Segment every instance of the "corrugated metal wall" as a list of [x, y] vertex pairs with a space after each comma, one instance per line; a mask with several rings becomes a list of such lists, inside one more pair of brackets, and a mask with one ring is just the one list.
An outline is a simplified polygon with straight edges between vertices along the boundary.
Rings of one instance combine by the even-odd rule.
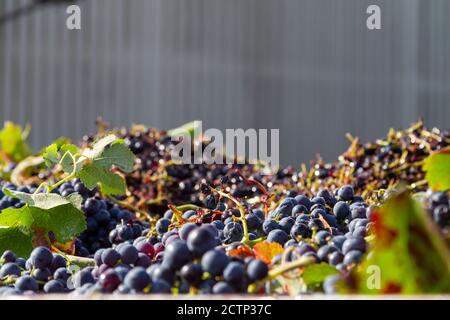
[[[136, 122], [167, 129], [194, 119], [202, 119], [207, 127], [228, 128], [281, 128], [281, 162], [294, 164], [310, 159], [318, 152], [330, 160], [346, 147], [345, 132], [351, 132], [367, 140], [380, 136], [391, 126], [405, 126], [422, 115], [431, 124], [449, 128], [450, 62], [449, 26], [450, 1], [444, 0], [339, 0], [86, 0], [80, 3], [82, 10], [82, 31], [68, 31], [65, 27], [65, 6], [48, 6], [0, 28], [0, 120], [9, 119], [33, 125], [32, 143], [38, 147], [61, 135], [77, 138], [94, 129], [94, 120], [98, 114], [113, 123], [125, 125]], [[378, 4], [382, 7], [383, 30], [371, 32], [365, 28], [366, 9], [369, 4]], [[0, 9], [3, 13], [25, 4], [31, 0], [0, 0]]]

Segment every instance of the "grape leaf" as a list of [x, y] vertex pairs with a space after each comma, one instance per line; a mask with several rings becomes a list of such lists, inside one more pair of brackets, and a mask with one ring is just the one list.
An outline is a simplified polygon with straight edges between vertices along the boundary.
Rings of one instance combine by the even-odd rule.
[[24, 257], [28, 257], [32, 250], [32, 234], [23, 228], [15, 227], [0, 227], [0, 252], [5, 252], [3, 251], [9, 250], [13, 251], [17, 256]]
[[119, 175], [110, 171], [113, 166], [115, 166], [123, 171], [128, 172], [132, 171], [135, 159], [134, 155], [124, 143], [123, 140], [118, 139], [113, 135], [108, 135], [94, 144], [92, 149], [87, 149], [83, 151], [83, 156], [87, 158], [87, 162], [80, 171], [78, 175], [86, 187], [91, 190], [99, 184], [101, 189], [105, 194], [114, 195], [124, 194], [126, 190], [126, 185], [124, 179]]
[[92, 149], [90, 148], [84, 150], [82, 155], [89, 159], [94, 159], [99, 158], [104, 151], [106, 147], [110, 145], [115, 141], [119, 140], [115, 135], [111, 134], [111, 135], [106, 136], [94, 143]]
[[[78, 152], [78, 147], [72, 144], [64, 144], [59, 147], [56, 143], [54, 143], [46, 148], [42, 155], [44, 159], [47, 166], [51, 167], [59, 163], [60, 163], [64, 172], [69, 173], [73, 172], [74, 159], [74, 155]], [[81, 163], [77, 163], [77, 170], [81, 169]]]
[[50, 167], [58, 163], [59, 161], [59, 156], [58, 147], [56, 144], [52, 144], [48, 146], [47, 146], [44, 151], [42, 155], [44, 159], [45, 163], [47, 167]]
[[302, 279], [305, 285], [309, 288], [316, 288], [320, 287], [325, 279], [329, 276], [339, 273], [336, 268], [326, 263], [322, 263], [318, 264], [313, 264], [306, 267], [302, 273]]
[[256, 258], [263, 261], [267, 264], [270, 264], [273, 258], [274, 257], [279, 254], [283, 253], [283, 248], [280, 244], [275, 242], [271, 243], [267, 242], [263, 241], [265, 242], [260, 242], [256, 244], [253, 248], [254, 253]]
[[442, 191], [450, 189], [450, 147], [449, 147], [433, 153], [425, 159], [423, 168], [426, 173], [426, 179], [433, 190]]
[[[58, 242], [65, 243], [81, 233], [86, 227], [86, 223], [84, 215], [81, 209], [81, 197], [75, 193], [65, 197], [55, 194], [40, 193], [35, 195], [30, 195], [27, 204], [21, 208], [10, 208], [3, 210], [0, 214], [0, 226], [7, 227], [27, 227], [35, 232], [39, 230], [45, 234], [52, 232]], [[10, 191], [13, 196], [21, 196], [22, 193]]]
[[110, 195], [117, 195], [124, 194], [126, 190], [126, 185], [124, 179], [120, 176], [118, 174], [112, 173], [100, 167], [90, 164], [92, 165], [87, 165], [82, 168], [79, 174], [80, 179], [86, 187], [91, 190], [95, 188], [99, 183], [102, 191], [103, 192]]
[[115, 142], [103, 151], [99, 157], [94, 159], [95, 164], [105, 169], [109, 169], [110, 167], [114, 165], [120, 169], [125, 172], [130, 172], [133, 170], [134, 160], [134, 155], [128, 147], [124, 143], [120, 142]]
[[[450, 253], [439, 231], [429, 216], [418, 203], [411, 199], [410, 195], [405, 191], [391, 198], [373, 215], [374, 229], [376, 240], [373, 244], [373, 250], [364, 263], [357, 269], [353, 275], [356, 279], [356, 292], [361, 293], [401, 293], [406, 294], [429, 293], [450, 293]], [[375, 285], [378, 280], [379, 286]]]
[[85, 218], [83, 212], [79, 210], [69, 203], [70, 204], [61, 205], [53, 207], [47, 210], [49, 218], [46, 228], [49, 231], [53, 232], [57, 241], [61, 243], [64, 243], [69, 241], [86, 229], [86, 223]]
[[28, 134], [28, 129], [23, 130], [20, 126], [8, 121], [4, 123], [4, 128], [0, 132], [0, 149], [12, 158], [16, 163], [24, 159], [31, 154], [31, 150], [26, 142], [26, 138]]
[[13, 227], [24, 226], [30, 229], [33, 224], [34, 220], [32, 215], [30, 211], [25, 207], [20, 208], [8, 208], [1, 211], [0, 216], [0, 226], [7, 227]]

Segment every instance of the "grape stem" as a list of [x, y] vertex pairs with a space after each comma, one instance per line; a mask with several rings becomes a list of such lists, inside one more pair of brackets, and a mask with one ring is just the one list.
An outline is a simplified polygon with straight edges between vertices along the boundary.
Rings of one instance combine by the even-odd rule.
[[226, 193], [209, 186], [210, 190], [217, 193], [222, 196], [232, 201], [237, 207], [240, 213], [239, 221], [240, 220], [241, 221], [243, 228], [244, 235], [242, 240], [241, 242], [246, 244], [249, 240], [250, 242], [248, 228], [245, 216], [245, 210], [244, 208], [237, 199]]

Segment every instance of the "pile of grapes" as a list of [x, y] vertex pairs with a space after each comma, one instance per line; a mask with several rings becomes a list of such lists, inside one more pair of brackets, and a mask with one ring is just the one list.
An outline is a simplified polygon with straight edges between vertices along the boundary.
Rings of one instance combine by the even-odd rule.
[[[429, 131], [420, 123], [404, 131], [391, 131], [386, 139], [363, 145], [353, 138], [349, 149], [335, 163], [327, 164], [320, 160], [312, 161], [309, 171], [304, 164], [298, 171], [288, 166], [271, 175], [263, 174], [258, 165], [184, 165], [173, 163], [169, 157], [174, 144], [167, 132], [139, 127], [112, 130], [136, 156], [134, 168], [129, 173], [121, 172], [127, 184], [127, 193], [122, 196], [105, 195], [100, 187], [88, 188], [78, 177], [57, 185], [51, 192], [65, 198], [75, 193], [80, 195], [81, 207], [86, 220], [86, 229], [69, 243], [61, 244], [49, 232], [50, 246], [36, 245], [29, 257], [20, 257], [10, 250], [3, 251], [0, 260], [0, 295], [19, 295], [31, 293], [67, 293], [71, 295], [102, 293], [125, 294], [160, 293], [169, 294], [290, 294], [289, 285], [278, 280], [285, 277], [302, 279], [300, 274], [292, 275], [297, 269], [306, 270], [311, 266], [321, 266], [319, 274], [328, 276], [311, 284], [299, 281], [302, 286], [296, 293], [320, 292], [335, 293], [334, 279], [351, 274], [370, 252], [374, 237], [374, 214], [389, 194], [403, 182], [412, 191], [422, 191], [423, 204], [443, 235], [448, 235], [450, 227], [450, 205], [448, 192], [429, 192], [420, 163], [433, 151], [450, 146], [450, 133], [434, 129]], [[24, 200], [11, 195], [11, 191], [30, 193], [44, 193], [36, 182], [20, 187], [8, 181], [1, 181], [0, 210], [24, 207]], [[57, 180], [62, 174], [56, 169], [39, 172], [39, 182]], [[90, 145], [99, 137], [86, 135], [78, 146], [82, 148]]]

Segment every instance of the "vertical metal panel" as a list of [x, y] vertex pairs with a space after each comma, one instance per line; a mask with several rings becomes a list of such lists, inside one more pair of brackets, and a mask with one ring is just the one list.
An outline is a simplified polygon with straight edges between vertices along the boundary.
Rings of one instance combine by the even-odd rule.
[[[228, 128], [281, 128], [281, 162], [295, 164], [312, 158], [317, 151], [331, 160], [346, 147], [345, 132], [352, 132], [366, 141], [384, 134], [390, 126], [404, 126], [423, 115], [428, 124], [449, 128], [450, 112], [450, 62], [449, 21], [446, 16], [450, 9], [450, 3], [445, 0], [342, 0], [338, 1], [316, 0], [91, 0], [80, 2], [82, 10], [82, 31], [69, 31], [65, 28], [66, 6], [46, 6], [27, 16], [0, 27], [0, 120], [10, 119], [22, 123], [30, 122], [33, 126], [32, 144], [37, 147], [61, 135], [77, 138], [94, 130], [95, 116], [101, 116], [116, 125], [128, 125], [134, 121], [163, 128], [169, 128], [194, 119], [202, 119], [207, 127]], [[378, 4], [382, 7], [383, 30], [369, 31], [365, 28], [366, 10], [369, 4]], [[8, 12], [32, 0], [0, 0], [0, 12]]]

